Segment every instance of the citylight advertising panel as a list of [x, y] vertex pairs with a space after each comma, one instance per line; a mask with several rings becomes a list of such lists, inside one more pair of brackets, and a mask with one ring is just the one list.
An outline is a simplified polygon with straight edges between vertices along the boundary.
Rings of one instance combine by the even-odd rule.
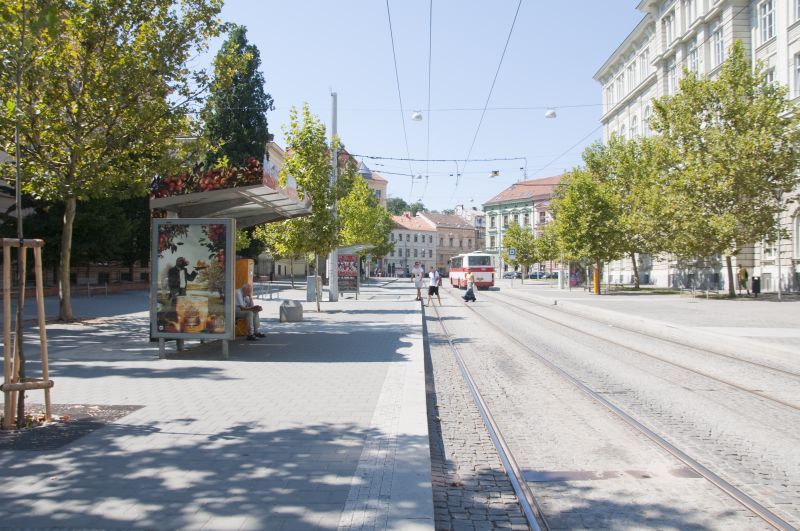
[[337, 270], [338, 282], [338, 291], [341, 293], [349, 292], [358, 293], [359, 265], [359, 257], [356, 255], [338, 255], [338, 266]]
[[153, 219], [151, 253], [151, 336], [155, 338], [190, 339], [234, 339], [234, 293], [233, 289], [235, 222], [231, 219]]

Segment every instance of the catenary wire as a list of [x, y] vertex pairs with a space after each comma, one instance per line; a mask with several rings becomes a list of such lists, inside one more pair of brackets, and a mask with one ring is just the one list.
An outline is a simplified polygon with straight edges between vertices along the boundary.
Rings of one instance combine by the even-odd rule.
[[[388, 21], [390, 37], [392, 47], [392, 51], [398, 98], [400, 106], [400, 111], [406, 154], [408, 158], [409, 172], [413, 175], [413, 168], [411, 162], [406, 126], [404, 117], [405, 113], [403, 104], [397, 64], [396, 53], [391, 17], [389, 0], [386, 0], [387, 17]], [[411, 188], [409, 194], [409, 200], [413, 195], [413, 189], [414, 181], [412, 176], [411, 183]]]

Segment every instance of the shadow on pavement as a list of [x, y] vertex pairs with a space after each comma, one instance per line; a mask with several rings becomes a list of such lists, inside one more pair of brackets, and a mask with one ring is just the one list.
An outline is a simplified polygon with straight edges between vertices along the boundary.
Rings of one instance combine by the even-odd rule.
[[[189, 426], [197, 419], [187, 418], [173, 424], [170, 432], [148, 425], [112, 424], [57, 452], [3, 452], [0, 457], [6, 487], [0, 493], [4, 513], [3, 526], [14, 528], [99, 528], [198, 529], [204, 526], [214, 529], [337, 529], [365, 439], [387, 436], [381, 432], [349, 424], [322, 424], [272, 431], [256, 425], [240, 424], [215, 434], [192, 434]], [[397, 517], [414, 518], [418, 512], [412, 492], [406, 500], [391, 507]], [[136, 439], [172, 440], [184, 430], [187, 436], [163, 448], [149, 447]], [[425, 444], [419, 437], [398, 437], [398, 449]], [[401, 470], [408, 465], [402, 451], [396, 453], [396, 468]]]

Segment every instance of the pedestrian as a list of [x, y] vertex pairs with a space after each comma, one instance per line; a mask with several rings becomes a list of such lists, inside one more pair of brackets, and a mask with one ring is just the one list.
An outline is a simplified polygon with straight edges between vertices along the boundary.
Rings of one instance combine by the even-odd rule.
[[749, 276], [747, 269], [742, 266], [742, 264], [738, 264], [737, 276], [740, 295], [743, 288], [746, 290], [748, 297], [750, 293], [748, 282]]
[[422, 301], [421, 291], [424, 285], [424, 270], [418, 261], [414, 263], [414, 267], [411, 272], [413, 280], [417, 293], [416, 301]]
[[439, 294], [439, 287], [441, 283], [441, 277], [438, 271], [431, 266], [428, 274], [429, 282], [427, 302], [427, 305], [430, 306], [432, 302], [432, 295], [435, 295], [441, 307], [441, 300]]
[[247, 340], [254, 340], [267, 337], [259, 331], [260, 318], [259, 312], [263, 310], [261, 306], [253, 304], [252, 289], [252, 285], [246, 283], [240, 288], [235, 290], [236, 306], [235, 319], [244, 319], [247, 323], [248, 331]]
[[466, 280], [467, 284], [466, 291], [462, 298], [467, 302], [476, 302], [476, 298], [474, 292], [474, 276], [472, 272], [467, 272], [466, 276]]

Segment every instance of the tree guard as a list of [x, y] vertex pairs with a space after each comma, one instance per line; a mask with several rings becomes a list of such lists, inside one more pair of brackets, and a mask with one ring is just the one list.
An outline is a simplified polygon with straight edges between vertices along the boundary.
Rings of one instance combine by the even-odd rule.
[[[41, 250], [44, 243], [41, 239], [11, 239], [7, 238], [2, 240], [3, 246], [3, 287], [4, 319], [4, 382], [0, 387], [4, 394], [4, 412], [3, 429], [13, 429], [16, 425], [15, 411], [19, 392], [40, 389], [44, 390], [45, 400], [45, 420], [49, 423], [52, 419], [50, 389], [55, 383], [49, 379], [48, 357], [45, 318]], [[33, 249], [34, 259], [35, 283], [38, 321], [41, 346], [40, 350], [42, 373], [42, 379], [27, 378], [20, 382], [19, 373], [19, 350], [22, 337], [14, 337], [13, 349], [11, 342], [11, 248], [18, 248], [19, 267], [23, 270], [23, 283], [18, 289], [25, 291], [24, 279], [26, 275], [27, 249]]]

